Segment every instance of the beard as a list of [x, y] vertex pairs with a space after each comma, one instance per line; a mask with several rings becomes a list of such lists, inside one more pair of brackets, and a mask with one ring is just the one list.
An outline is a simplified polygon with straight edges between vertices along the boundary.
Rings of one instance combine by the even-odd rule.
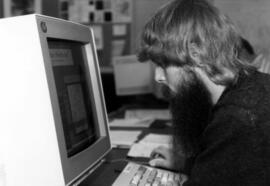
[[189, 71], [184, 74], [186, 77], [184, 81], [182, 81], [177, 89], [176, 93], [173, 93], [167, 90], [165, 92], [167, 99], [169, 96], [170, 105], [170, 109], [172, 116], [172, 122], [174, 134], [174, 138], [173, 142], [175, 151], [175, 157], [178, 157], [176, 153], [184, 153], [188, 157], [195, 156], [200, 150], [200, 138], [204, 130], [208, 123], [213, 105], [211, 98], [210, 93], [204, 84], [193, 71]]

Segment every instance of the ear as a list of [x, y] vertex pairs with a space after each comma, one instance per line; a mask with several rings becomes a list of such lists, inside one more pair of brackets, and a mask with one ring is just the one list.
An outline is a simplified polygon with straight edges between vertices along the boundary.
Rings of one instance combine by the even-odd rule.
[[202, 67], [203, 66], [203, 62], [202, 64], [201, 59], [199, 53], [199, 49], [195, 43], [190, 43], [189, 46], [189, 55], [191, 59], [195, 62], [196, 66]]

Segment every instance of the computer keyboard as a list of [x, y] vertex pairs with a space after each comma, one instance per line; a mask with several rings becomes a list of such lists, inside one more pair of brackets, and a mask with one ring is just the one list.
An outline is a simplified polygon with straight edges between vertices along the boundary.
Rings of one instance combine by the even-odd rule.
[[154, 168], [141, 165], [140, 165], [130, 182], [129, 185], [130, 186], [180, 186], [186, 179], [186, 177], [180, 174], [164, 170]]
[[183, 174], [179, 174], [171, 171], [166, 170], [148, 166], [137, 163], [131, 162], [129, 162], [114, 182], [112, 186], [182, 186], [183, 183], [187, 180], [187, 176]]

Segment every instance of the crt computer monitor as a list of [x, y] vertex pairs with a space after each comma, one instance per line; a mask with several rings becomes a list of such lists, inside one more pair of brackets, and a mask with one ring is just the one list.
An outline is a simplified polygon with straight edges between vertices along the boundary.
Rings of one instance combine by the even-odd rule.
[[0, 77], [1, 81], [0, 102], [1, 121], [0, 128], [0, 182], [8, 186], [26, 185], [30, 186], [43, 185], [57, 186], [77, 184], [98, 165], [100, 161], [111, 148], [109, 137], [104, 99], [95, 44], [92, 30], [88, 27], [75, 23], [55, 18], [35, 14], [31, 15], [0, 19]]

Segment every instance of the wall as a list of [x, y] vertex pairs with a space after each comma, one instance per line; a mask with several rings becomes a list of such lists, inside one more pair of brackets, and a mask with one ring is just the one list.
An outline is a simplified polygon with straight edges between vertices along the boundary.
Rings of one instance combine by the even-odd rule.
[[131, 42], [131, 52], [134, 53], [136, 52], [136, 48], [138, 47], [139, 39], [142, 28], [143, 30], [144, 25], [146, 22], [154, 13], [158, 8], [170, 0], [133, 0], [133, 13], [132, 30], [131, 37], [132, 35]]
[[[42, 14], [51, 16], [55, 17], [59, 17], [59, 5], [58, 0], [41, 0], [42, 2]], [[3, 17], [4, 17], [4, 1], [6, 0], [0, 0], [0, 18]]]

